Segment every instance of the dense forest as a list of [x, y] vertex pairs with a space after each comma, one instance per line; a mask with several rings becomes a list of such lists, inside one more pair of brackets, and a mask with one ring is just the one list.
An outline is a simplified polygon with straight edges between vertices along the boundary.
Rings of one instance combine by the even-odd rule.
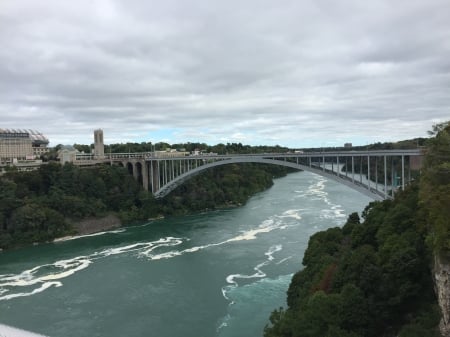
[[387, 336], [410, 337], [440, 337], [438, 326], [441, 316], [434, 289], [431, 273], [433, 253], [449, 257], [450, 244], [450, 125], [445, 123], [435, 126], [433, 136], [427, 143], [426, 161], [420, 179], [403, 191], [396, 194], [395, 199], [370, 203], [362, 213], [362, 222], [357, 213], [351, 214], [343, 228], [333, 228], [315, 234], [311, 237], [302, 262], [304, 268], [293, 276], [287, 295], [287, 309], [280, 308], [271, 314], [270, 323], [265, 330], [265, 337], [372, 337]]
[[73, 224], [81, 219], [102, 217], [112, 213], [118, 215], [124, 224], [140, 221], [161, 216], [181, 214], [222, 207], [228, 207], [245, 203], [250, 196], [273, 185], [273, 178], [283, 176], [288, 172], [286, 168], [270, 165], [241, 164], [218, 167], [193, 178], [161, 200], [157, 200], [149, 193], [143, 190], [126, 169], [116, 166], [100, 166], [88, 169], [82, 169], [70, 164], [51, 163], [41, 166], [39, 170], [28, 172], [11, 171], [0, 177], [0, 248], [3, 249], [26, 244], [49, 241], [60, 236], [75, 234]]

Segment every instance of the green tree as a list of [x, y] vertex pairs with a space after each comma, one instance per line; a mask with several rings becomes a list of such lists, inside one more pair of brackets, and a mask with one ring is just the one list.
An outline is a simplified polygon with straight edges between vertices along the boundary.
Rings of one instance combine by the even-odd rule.
[[434, 125], [432, 133], [436, 136], [428, 140], [426, 158], [421, 178], [420, 193], [420, 200], [422, 209], [426, 216], [429, 229], [429, 241], [437, 252], [448, 252], [450, 249], [450, 206], [450, 173], [450, 122]]

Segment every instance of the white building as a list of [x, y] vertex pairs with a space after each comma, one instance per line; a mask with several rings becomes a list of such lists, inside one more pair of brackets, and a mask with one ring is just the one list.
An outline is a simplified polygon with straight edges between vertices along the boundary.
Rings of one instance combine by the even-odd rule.
[[76, 156], [80, 152], [73, 147], [74, 146], [69, 145], [65, 145], [61, 147], [61, 148], [58, 152], [58, 156], [57, 156], [61, 164], [63, 165], [66, 163], [72, 163], [76, 160]]

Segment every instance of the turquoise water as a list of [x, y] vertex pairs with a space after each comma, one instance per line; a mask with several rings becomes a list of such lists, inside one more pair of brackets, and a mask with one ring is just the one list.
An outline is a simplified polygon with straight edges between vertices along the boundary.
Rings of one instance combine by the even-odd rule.
[[261, 336], [271, 311], [285, 304], [286, 291], [293, 273], [300, 269], [302, 257], [310, 235], [320, 230], [343, 224], [349, 213], [362, 210], [371, 200], [355, 191], [319, 176], [304, 172], [299, 172], [277, 180], [272, 188], [255, 196], [243, 207], [188, 216], [165, 219], [141, 225], [13, 251], [0, 253], [0, 323], [9, 325], [51, 336], [111, 336], [202, 337]]

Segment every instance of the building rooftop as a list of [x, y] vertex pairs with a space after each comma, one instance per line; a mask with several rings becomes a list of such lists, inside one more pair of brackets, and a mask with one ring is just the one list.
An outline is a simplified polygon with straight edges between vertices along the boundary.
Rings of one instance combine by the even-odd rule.
[[20, 135], [28, 134], [28, 137], [32, 140], [33, 144], [34, 142], [39, 143], [43, 143], [48, 144], [49, 142], [48, 138], [45, 136], [40, 132], [36, 130], [28, 129], [6, 129], [0, 128], [0, 134], [22, 134]]

